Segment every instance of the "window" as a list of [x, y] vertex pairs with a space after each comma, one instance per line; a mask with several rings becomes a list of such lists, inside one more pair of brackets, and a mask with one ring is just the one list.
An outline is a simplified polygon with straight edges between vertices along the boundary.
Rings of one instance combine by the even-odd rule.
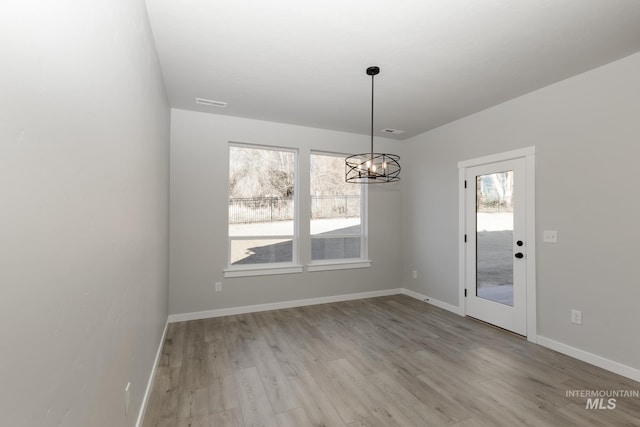
[[366, 238], [364, 217], [363, 212], [366, 201], [363, 186], [345, 182], [344, 176], [345, 172], [344, 155], [315, 152], [311, 154], [310, 163], [310, 194], [311, 198], [310, 219], [311, 247], [311, 261], [320, 263], [329, 261], [362, 260], [366, 258]]
[[268, 268], [293, 266], [297, 261], [296, 210], [295, 189], [296, 151], [287, 149], [234, 144], [230, 145], [229, 170], [229, 270], [237, 269]]
[[[298, 151], [294, 149], [232, 143], [229, 147], [228, 265], [224, 272], [225, 277], [231, 277], [302, 272], [303, 268], [299, 261], [300, 247], [306, 248], [304, 259], [309, 261], [308, 271], [314, 271], [369, 267], [372, 263], [367, 260], [366, 205], [366, 185], [348, 184], [344, 181], [345, 155], [319, 152], [305, 152], [305, 157], [301, 161], [304, 168], [310, 170], [310, 184], [299, 192], [297, 187]], [[304, 221], [309, 221], [309, 232], [299, 235], [299, 217], [302, 212]], [[299, 210], [300, 196], [311, 204]]]

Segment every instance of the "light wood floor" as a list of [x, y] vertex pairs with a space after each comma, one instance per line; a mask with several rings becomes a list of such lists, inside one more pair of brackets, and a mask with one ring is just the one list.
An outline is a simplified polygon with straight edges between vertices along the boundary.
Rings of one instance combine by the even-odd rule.
[[586, 398], [566, 398], [566, 390], [640, 390], [640, 384], [528, 342], [521, 338], [470, 319], [466, 319], [405, 296], [392, 296], [170, 324], [143, 426], [269, 426], [292, 427], [319, 426], [383, 427], [402, 426], [599, 426], [640, 426], [640, 399], [617, 399], [616, 409], [585, 409]]

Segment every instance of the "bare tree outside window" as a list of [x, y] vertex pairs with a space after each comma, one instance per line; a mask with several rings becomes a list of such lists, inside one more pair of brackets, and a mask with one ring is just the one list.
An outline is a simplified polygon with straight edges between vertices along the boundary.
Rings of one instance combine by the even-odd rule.
[[295, 152], [286, 150], [232, 145], [230, 149], [229, 174], [229, 217], [230, 265], [278, 263], [294, 262], [294, 254], [293, 247], [294, 240], [295, 188]]
[[229, 190], [230, 198], [271, 197], [292, 197], [294, 189], [294, 177], [295, 157], [293, 152], [248, 147], [230, 146], [230, 169]]

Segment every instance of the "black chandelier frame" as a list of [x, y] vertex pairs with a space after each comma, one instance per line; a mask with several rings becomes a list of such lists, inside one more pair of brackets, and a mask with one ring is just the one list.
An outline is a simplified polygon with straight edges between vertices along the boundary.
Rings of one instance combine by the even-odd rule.
[[357, 154], [346, 157], [345, 162], [345, 179], [347, 183], [362, 183], [366, 184], [385, 183], [400, 181], [400, 177], [401, 167], [399, 163], [400, 156], [393, 154], [374, 152], [374, 77], [379, 74], [380, 70], [377, 66], [367, 67], [366, 74], [371, 76], [371, 150], [367, 153]]

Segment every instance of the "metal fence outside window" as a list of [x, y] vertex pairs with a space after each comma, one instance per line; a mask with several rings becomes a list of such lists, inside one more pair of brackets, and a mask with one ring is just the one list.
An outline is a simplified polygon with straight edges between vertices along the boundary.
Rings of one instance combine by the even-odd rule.
[[[281, 221], [294, 220], [294, 203], [293, 198], [267, 197], [258, 197], [256, 198], [229, 198], [229, 223], [234, 224]], [[360, 195], [340, 195], [338, 196], [311, 196], [311, 219], [343, 217], [360, 217]]]
[[313, 219], [342, 217], [346, 218], [351, 217], [360, 217], [360, 195], [340, 195], [338, 196], [311, 196], [311, 218]]

